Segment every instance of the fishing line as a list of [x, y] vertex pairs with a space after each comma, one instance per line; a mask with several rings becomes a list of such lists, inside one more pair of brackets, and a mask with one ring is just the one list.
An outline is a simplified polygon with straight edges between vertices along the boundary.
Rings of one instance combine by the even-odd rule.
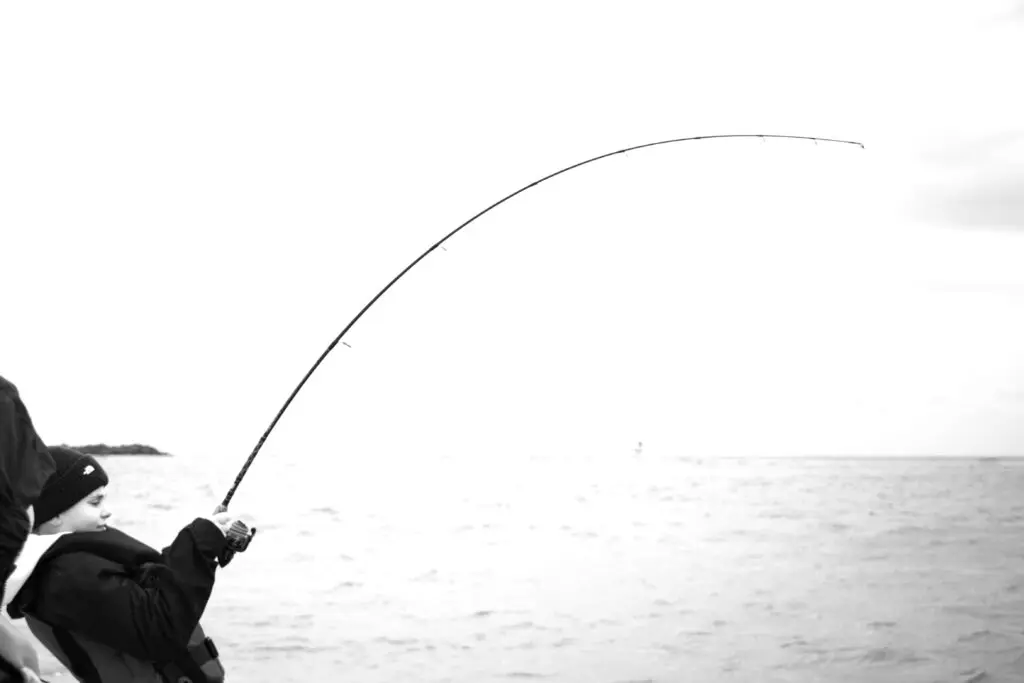
[[693, 141], [729, 138], [772, 138], [802, 140], [812, 140], [816, 146], [820, 142], [856, 145], [864, 149], [862, 142], [807, 136], [772, 134], [719, 134], [678, 138], [642, 144], [599, 155], [560, 169], [526, 185], [497, 201], [465, 221], [427, 249], [403, 269], [374, 296], [348, 323], [327, 347], [291, 393], [255, 446], [217, 510], [225, 510], [252, 463], [270, 434], [301, 388], [326, 357], [360, 318], [402, 277], [428, 255], [449, 239], [479, 218], [507, 201], [543, 182], [579, 167], [613, 156], [641, 149], [670, 144]]

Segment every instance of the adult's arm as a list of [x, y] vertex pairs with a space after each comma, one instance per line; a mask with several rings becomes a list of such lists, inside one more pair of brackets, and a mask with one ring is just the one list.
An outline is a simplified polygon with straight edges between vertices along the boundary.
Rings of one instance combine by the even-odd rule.
[[[22, 402], [16, 387], [0, 376], [0, 602], [2, 602], [4, 586], [14, 566], [15, 561], [30, 531], [26, 508], [35, 502], [45, 481], [54, 470], [54, 463], [45, 445], [36, 433], [27, 409]], [[6, 630], [0, 634], [0, 640], [13, 643]], [[0, 656], [10, 661], [5, 650]], [[19, 641], [18, 650], [24, 649]], [[7, 617], [0, 617], [5, 623]]]
[[23, 403], [16, 387], [0, 376], [0, 591], [29, 532], [25, 509], [35, 502], [46, 480], [54, 470], [54, 463], [45, 445], [36, 433], [27, 409]]
[[0, 376], [0, 504], [18, 506], [23, 510], [37, 499], [46, 480], [54, 472], [54, 462], [41, 438], [37, 434], [27, 409], [21, 399], [16, 387]]

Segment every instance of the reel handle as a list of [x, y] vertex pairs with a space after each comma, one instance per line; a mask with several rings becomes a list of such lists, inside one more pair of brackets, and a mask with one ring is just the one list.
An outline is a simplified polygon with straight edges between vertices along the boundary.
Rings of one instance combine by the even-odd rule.
[[[248, 547], [257, 530], [254, 526], [251, 528], [240, 520], [235, 520], [228, 529], [224, 532], [227, 540], [226, 546], [218, 559], [221, 567], [223, 567], [230, 563], [236, 553], [244, 552]], [[222, 504], [217, 506], [213, 514], [217, 514], [228, 511], [226, 506]]]

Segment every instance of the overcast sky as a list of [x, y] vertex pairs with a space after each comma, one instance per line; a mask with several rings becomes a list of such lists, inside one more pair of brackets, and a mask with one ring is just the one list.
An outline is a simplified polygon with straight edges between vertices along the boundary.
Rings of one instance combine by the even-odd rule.
[[538, 186], [479, 220], [421, 263], [370, 310], [315, 374], [266, 444], [264, 453], [317, 453], [390, 462], [448, 456], [511, 458], [528, 453], [587, 452], [630, 455], [639, 440], [651, 454], [1024, 454], [1024, 101], [1016, 84], [1024, 57], [1024, 3], [897, 1], [878, 2], [652, 2], [386, 3], [6, 3], [0, 9], [0, 247], [4, 280], [0, 373], [18, 385], [46, 442], [146, 442], [173, 452], [242, 462], [307, 368], [359, 309], [405, 265], [451, 229], [503, 196], [563, 166], [615, 149], [669, 138], [727, 133], [812, 135], [861, 141], [865, 148], [787, 140], [717, 140], [668, 145], [605, 159]]

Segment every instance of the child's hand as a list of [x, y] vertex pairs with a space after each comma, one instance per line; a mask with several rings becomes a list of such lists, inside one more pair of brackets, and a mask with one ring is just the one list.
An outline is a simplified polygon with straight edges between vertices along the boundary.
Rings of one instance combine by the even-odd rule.
[[224, 511], [225, 512], [218, 512], [206, 518], [215, 524], [226, 535], [228, 530], [234, 522], [240, 518], [240, 516], [235, 514]]

